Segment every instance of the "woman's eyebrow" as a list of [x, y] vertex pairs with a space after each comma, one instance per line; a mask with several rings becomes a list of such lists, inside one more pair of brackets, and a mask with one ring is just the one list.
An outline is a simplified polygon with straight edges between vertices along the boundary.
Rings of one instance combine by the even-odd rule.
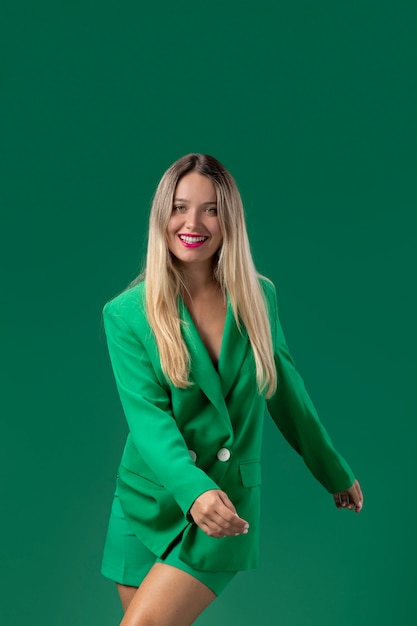
[[[187, 199], [179, 198], [174, 198], [174, 202], [183, 202], [185, 203], [190, 202]], [[209, 201], [201, 203], [201, 204], [205, 205], [210, 204], [217, 204], [217, 201], [215, 200], [211, 200], [213, 201]]]

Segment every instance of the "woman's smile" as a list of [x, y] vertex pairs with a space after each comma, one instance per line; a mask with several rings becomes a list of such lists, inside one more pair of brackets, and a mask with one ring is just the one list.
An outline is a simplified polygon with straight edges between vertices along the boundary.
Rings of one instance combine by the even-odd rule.
[[179, 238], [183, 245], [187, 248], [192, 248], [201, 247], [209, 237], [199, 235], [181, 234], [180, 233]]

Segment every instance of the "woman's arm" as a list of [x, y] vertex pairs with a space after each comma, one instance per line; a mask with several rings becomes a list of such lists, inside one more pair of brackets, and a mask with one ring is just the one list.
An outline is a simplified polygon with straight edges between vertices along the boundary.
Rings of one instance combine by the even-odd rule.
[[[278, 379], [278, 387], [276, 392], [267, 402], [268, 409], [274, 421], [288, 442], [303, 458], [307, 466], [314, 476], [329, 492], [338, 495], [344, 493], [353, 488], [355, 479], [353, 472], [343, 458], [335, 449], [329, 435], [320, 421], [312, 401], [306, 389], [303, 381], [296, 369], [288, 348], [279, 318], [275, 289], [272, 284], [268, 290], [272, 316], [271, 325], [274, 348], [274, 355]], [[342, 497], [341, 503], [346, 502], [346, 496]]]

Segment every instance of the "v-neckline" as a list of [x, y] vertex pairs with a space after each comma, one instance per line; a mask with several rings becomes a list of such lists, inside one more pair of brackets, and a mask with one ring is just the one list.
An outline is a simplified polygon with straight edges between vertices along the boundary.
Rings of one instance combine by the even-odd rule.
[[227, 406], [225, 400], [239, 372], [250, 345], [246, 329], [242, 324], [238, 325], [235, 319], [230, 298], [227, 293], [227, 308], [218, 363], [216, 368], [196, 327], [190, 313], [181, 296], [178, 297], [178, 310], [182, 321], [181, 330], [189, 351], [190, 359], [190, 379], [197, 384], [225, 418], [229, 419]]
[[220, 375], [220, 367], [224, 350], [226, 331], [228, 327], [230, 314], [231, 314], [231, 307], [229, 295], [226, 293], [226, 311], [223, 328], [220, 346], [219, 357], [216, 365], [214, 362], [207, 347], [187, 306], [181, 294], [180, 293], [179, 297], [184, 313], [181, 317], [186, 317], [186, 321], [191, 327], [194, 332], [193, 333], [198, 339], [200, 346], [204, 351], [214, 370], [219, 377]]

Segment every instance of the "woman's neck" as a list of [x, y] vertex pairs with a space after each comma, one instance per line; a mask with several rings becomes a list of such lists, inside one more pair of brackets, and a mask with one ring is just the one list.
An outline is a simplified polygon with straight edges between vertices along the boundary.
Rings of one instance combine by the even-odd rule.
[[192, 296], [194, 296], [212, 289], [217, 285], [211, 265], [202, 267], [189, 264], [189, 265], [181, 267], [184, 285], [187, 292]]

